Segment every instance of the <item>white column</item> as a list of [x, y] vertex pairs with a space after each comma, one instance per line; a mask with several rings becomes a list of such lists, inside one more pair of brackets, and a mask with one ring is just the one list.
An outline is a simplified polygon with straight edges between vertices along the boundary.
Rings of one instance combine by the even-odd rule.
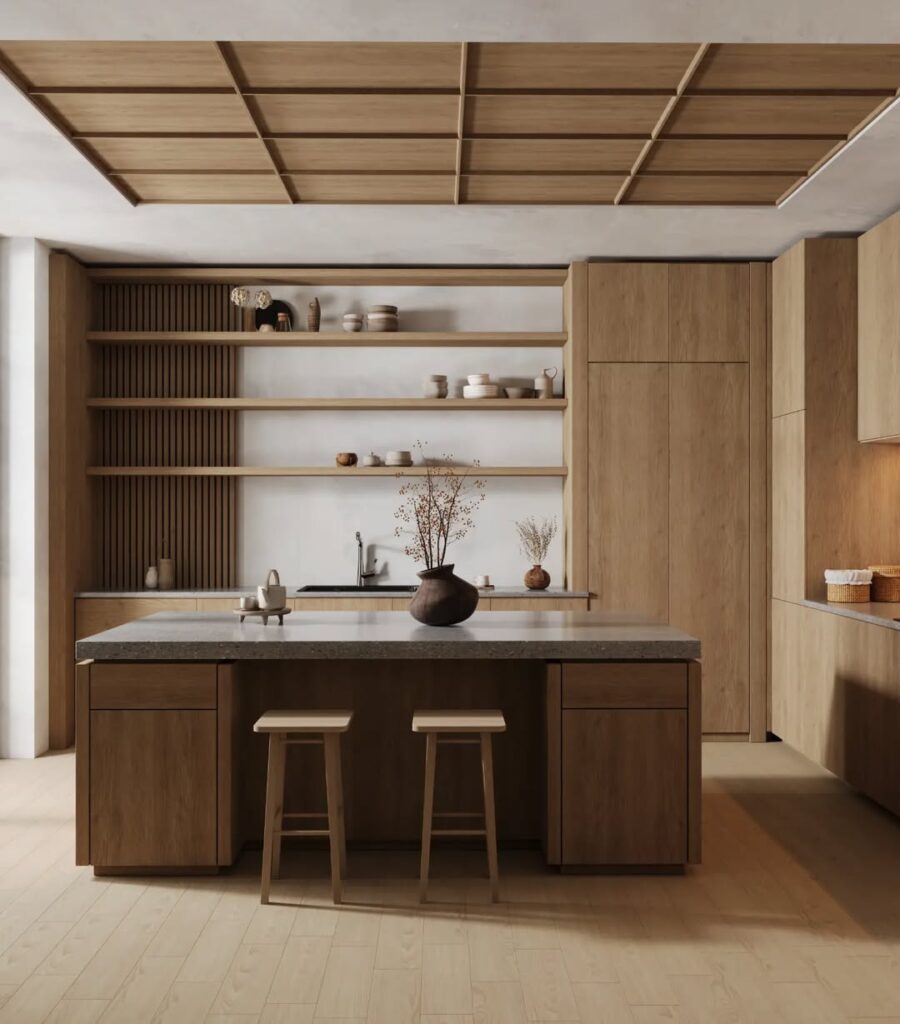
[[32, 238], [0, 239], [0, 757], [36, 757], [48, 748], [48, 501], [48, 316], [49, 252], [43, 244]]

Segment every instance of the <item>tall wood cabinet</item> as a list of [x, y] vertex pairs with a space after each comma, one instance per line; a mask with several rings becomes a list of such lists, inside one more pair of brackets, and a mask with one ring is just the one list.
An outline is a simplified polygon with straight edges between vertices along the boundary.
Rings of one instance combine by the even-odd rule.
[[593, 607], [634, 609], [687, 630], [703, 641], [703, 728], [706, 733], [749, 734], [760, 740], [765, 732], [766, 623], [766, 427], [767, 271], [764, 265], [747, 263], [597, 264], [589, 265], [588, 565]]

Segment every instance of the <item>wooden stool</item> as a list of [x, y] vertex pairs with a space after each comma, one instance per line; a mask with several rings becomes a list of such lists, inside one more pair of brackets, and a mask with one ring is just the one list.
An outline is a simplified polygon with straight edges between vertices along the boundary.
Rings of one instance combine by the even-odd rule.
[[[311, 711], [278, 710], [265, 712], [254, 724], [254, 732], [269, 734], [269, 741], [261, 888], [261, 903], [268, 904], [271, 879], [279, 877], [282, 838], [286, 836], [329, 837], [333, 901], [341, 903], [341, 880], [346, 868], [346, 847], [341, 770], [340, 735], [348, 730], [353, 713], [349, 711]], [[283, 809], [286, 747], [290, 745], [320, 745], [324, 747], [327, 812], [285, 813]], [[283, 819], [320, 819], [328, 817], [328, 829], [283, 829]], [[299, 734], [317, 738], [295, 739]]]
[[[492, 899], [495, 903], [498, 898], [498, 872], [491, 733], [506, 731], [506, 724], [502, 712], [497, 710], [482, 711], [418, 711], [413, 714], [412, 731], [426, 734], [425, 780], [419, 896], [422, 902], [426, 898], [429, 872], [431, 836], [485, 836]], [[474, 812], [434, 812], [434, 786], [437, 749], [438, 743], [445, 744], [480, 745], [484, 801], [484, 813]], [[433, 817], [483, 818], [485, 827], [481, 829], [432, 829]], [[477, 738], [466, 738], [472, 734], [477, 734]]]

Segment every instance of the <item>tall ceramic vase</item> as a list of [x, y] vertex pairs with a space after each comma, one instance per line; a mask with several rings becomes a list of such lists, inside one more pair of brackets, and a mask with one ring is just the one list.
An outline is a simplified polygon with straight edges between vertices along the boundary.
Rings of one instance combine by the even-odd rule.
[[410, 603], [409, 610], [413, 617], [426, 625], [439, 626], [449, 626], [463, 621], [471, 616], [477, 607], [479, 595], [476, 587], [453, 573], [454, 565], [450, 564], [422, 571], [417, 574], [422, 581]]

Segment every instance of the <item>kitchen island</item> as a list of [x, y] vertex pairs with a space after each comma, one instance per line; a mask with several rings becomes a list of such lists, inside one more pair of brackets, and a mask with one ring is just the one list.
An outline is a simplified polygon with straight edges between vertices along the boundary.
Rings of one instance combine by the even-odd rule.
[[[495, 777], [498, 832], [502, 844], [542, 845], [547, 862], [565, 869], [672, 869], [700, 860], [700, 642], [678, 630], [624, 613], [575, 612], [478, 613], [460, 626], [444, 629], [420, 625], [405, 612], [296, 612], [277, 627], [218, 613], [161, 613], [91, 636], [77, 643], [77, 859], [101, 874], [212, 870], [232, 864], [244, 845], [261, 839], [265, 775], [265, 740], [252, 732], [252, 722], [271, 708], [352, 708], [355, 717], [342, 749], [348, 837], [351, 844], [414, 844], [420, 832], [424, 742], [409, 730], [414, 708], [500, 708], [508, 730], [495, 741]], [[438, 768], [437, 793], [443, 810], [460, 811], [479, 806], [479, 765], [461, 746], [450, 751]], [[319, 810], [323, 804], [324, 784], [317, 748], [298, 748], [287, 765], [286, 806], [293, 810]]]

